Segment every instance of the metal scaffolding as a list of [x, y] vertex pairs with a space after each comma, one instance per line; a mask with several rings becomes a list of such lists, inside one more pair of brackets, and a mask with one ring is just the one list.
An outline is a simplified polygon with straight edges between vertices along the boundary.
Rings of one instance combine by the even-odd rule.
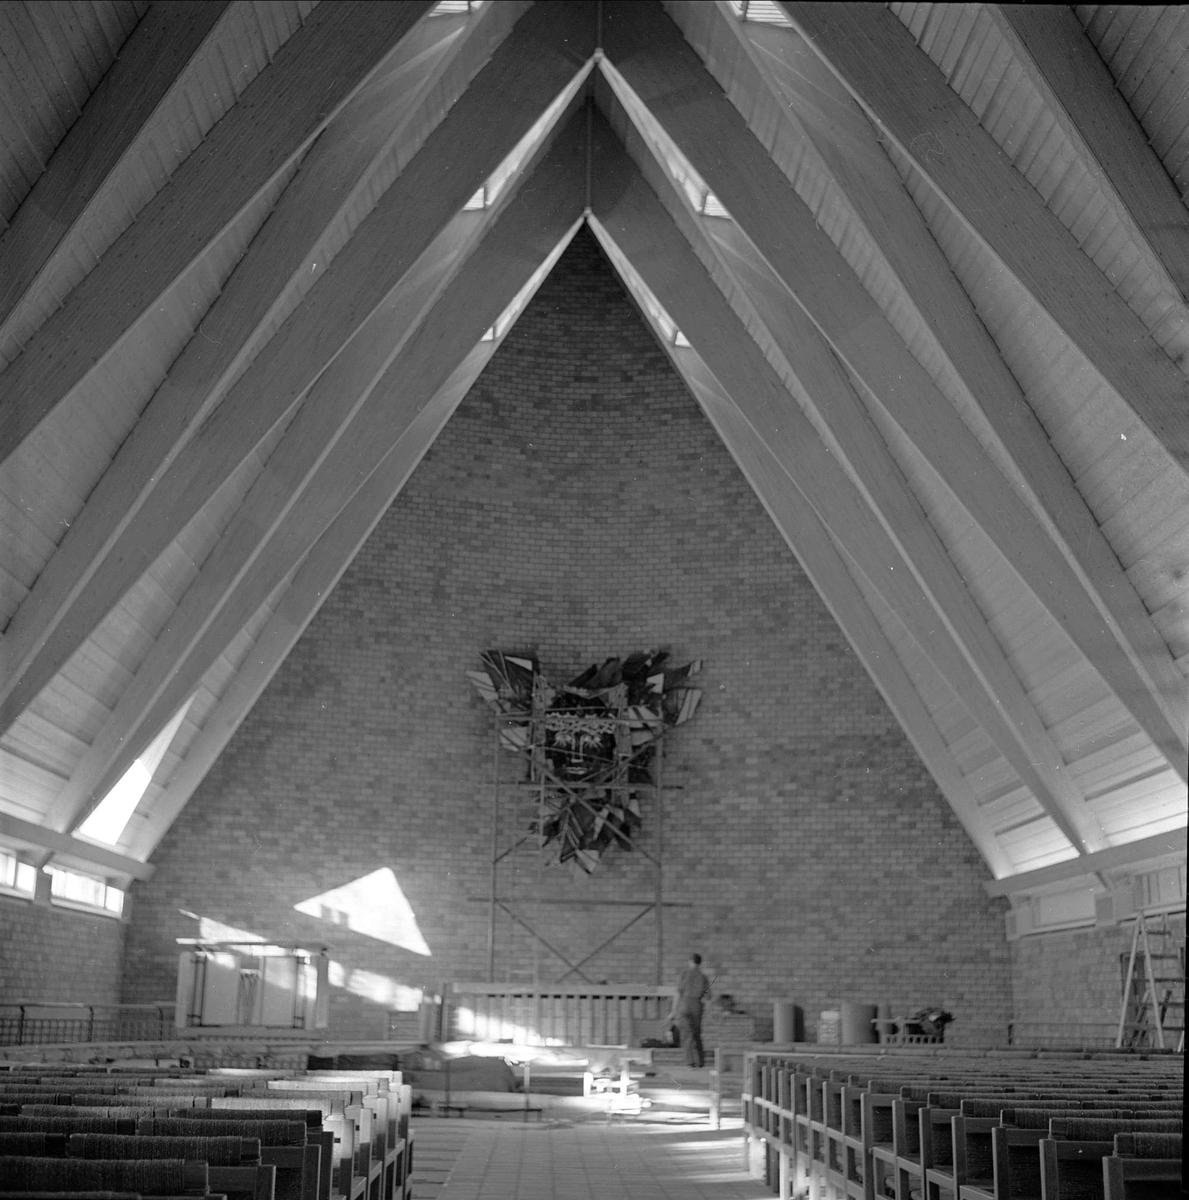
[[[642, 725], [640, 707], [627, 705], [627, 689], [622, 685], [602, 693], [602, 711], [596, 716], [576, 698], [573, 708], [558, 703], [552, 691], [538, 681], [529, 713], [493, 712], [491, 859], [488, 902], [487, 979], [495, 983], [498, 919], [500, 911], [567, 967], [551, 984], [558, 984], [575, 975], [593, 985], [582, 967], [651, 913], [654, 917], [656, 983], [663, 982], [664, 908], [690, 906], [664, 900], [663, 837], [664, 803], [663, 744], [666, 727], [659, 715]], [[646, 899], [596, 899], [538, 895], [531, 897], [510, 896], [502, 885], [501, 866], [518, 850], [529, 845], [544, 863], [579, 857], [584, 851], [565, 853], [567, 828], [598, 836], [603, 843], [639, 853], [652, 868], [653, 893]], [[523, 905], [632, 907], [638, 910], [583, 958], [573, 962], [515, 908]], [[632, 836], [646, 811], [650, 817], [650, 849], [643, 848]], [[573, 732], [578, 725], [599, 735], [586, 738], [586, 746]], [[511, 838], [502, 827], [510, 802], [513, 821]], [[519, 770], [515, 779], [505, 777], [512, 760]]]

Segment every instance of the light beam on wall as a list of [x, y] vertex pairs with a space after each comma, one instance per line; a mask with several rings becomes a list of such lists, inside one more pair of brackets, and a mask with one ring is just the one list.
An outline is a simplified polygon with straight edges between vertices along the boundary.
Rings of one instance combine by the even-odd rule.
[[356, 968], [350, 968], [335, 960], [330, 960], [328, 980], [333, 987], [340, 987], [353, 994], [393, 1011], [404, 1012], [416, 1012], [424, 998], [424, 990], [404, 985], [384, 975]]
[[294, 905], [297, 911], [425, 956], [431, 956], [431, 952], [420, 931], [414, 913], [391, 868], [382, 868], [342, 886]]

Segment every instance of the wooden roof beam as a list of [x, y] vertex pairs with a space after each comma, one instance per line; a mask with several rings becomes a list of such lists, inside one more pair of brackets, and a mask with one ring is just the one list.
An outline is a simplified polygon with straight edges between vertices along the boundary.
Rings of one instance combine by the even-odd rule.
[[[667, 141], [687, 159], [730, 213], [732, 219], [691, 217], [726, 252], [745, 292], [769, 296], [768, 311], [779, 327], [816, 328], [980, 528], [1089, 661], [1182, 778], [1189, 778], [1189, 748], [1183, 687], [1157, 686], [1102, 614], [1048, 533], [988, 456], [961, 417], [912, 354], [778, 168], [672, 24], [653, 5], [615, 5], [605, 23], [608, 61], [603, 72], [660, 164], [665, 162]], [[857, 436], [867, 423], [864, 411], [827, 413], [817, 408], [838, 439]], [[903, 233], [920, 237], [920, 215], [909, 200], [917, 225]], [[894, 171], [888, 187], [904, 193]], [[1149, 619], [1150, 641], [1160, 641]], [[819, 395], [849, 395], [849, 389]], [[880, 202], [891, 202], [885, 189]]]
[[1118, 846], [1110, 847], [1086, 856], [1017, 874], [1004, 876], [984, 884], [984, 890], [993, 897], [1025, 893], [1033, 889], [1064, 881], [1097, 875], [1101, 872], [1115, 870], [1171, 855], [1185, 856], [1186, 829], [1182, 827]]
[[119, 876], [123, 881], [146, 880], [152, 877], [155, 868], [141, 860], [69, 835], [49, 829], [0, 811], [0, 837], [49, 852], [47, 858], [62, 858], [64, 866], [77, 866], [84, 870], [90, 869], [106, 877]]
[[[304, 301], [234, 383], [196, 434], [173, 452], [169, 448], [180, 410], [210, 383], [207, 370], [217, 365], [228, 374], [241, 359], [215, 360], [219, 347], [201, 335], [191, 340], [163, 389], [151, 423], [143, 421], [101, 484], [80, 523], [79, 537], [72, 531], [12, 623], [0, 649], [0, 728], [7, 728], [248, 455], [300, 403], [306, 391], [387, 299], [421, 253], [513, 150], [552, 103], [564, 103], [582, 87], [589, 61], [580, 59], [581, 50], [594, 48], [594, 23], [583, 5], [544, 5], [521, 20], [313, 286]], [[262, 234], [262, 253], [240, 264], [249, 273], [242, 287], [234, 273], [226, 291], [234, 301], [221, 311], [217, 343], [236, 345], [235, 325], [244, 297], [265, 286], [285, 248], [268, 238], [269, 222]], [[301, 188], [295, 204], [283, 197], [275, 218], [277, 231], [292, 229], [281, 210], [297, 222], [312, 200], [302, 185], [304, 169], [290, 186]], [[261, 304], [256, 319], [266, 323], [272, 305]], [[391, 246], [394, 251], [377, 259], [375, 245]], [[522, 70], [526, 54], [537, 65], [533, 73]], [[135, 503], [125, 514], [120, 501]]]
[[798, 32], [858, 101], [875, 125], [911, 162], [951, 211], [999, 260], [1048, 313], [1088, 362], [1151, 432], [1173, 461], [1189, 474], [1189, 380], [1155, 342], [1149, 332], [998, 146], [893, 14], [879, 4], [785, 3], [781, 4]]
[[978, 851], [996, 876], [1005, 875], [1012, 867], [978, 803], [978, 799], [936, 727], [917, 690], [871, 610], [831, 538], [798, 488], [744, 415], [693, 350], [667, 347], [670, 356], [823, 600]]
[[[425, 411], [426, 406], [579, 219], [586, 191], [584, 122], [574, 121], [533, 174], [532, 185], [511, 196], [481, 243], [464, 259], [458, 244], [443, 245], [439, 256], [447, 265], [448, 287], [429, 290], [423, 284], [412, 299], [420, 312], [396, 312], [397, 327], [412, 317], [407, 337], [389, 335], [394, 349], [385, 354], [381, 335], [354, 362], [344, 355], [318, 382], [309, 400], [277, 445], [262, 474], [186, 594], [174, 616], [48, 814], [46, 823], [61, 829], [77, 826], [154, 736], [176, 695], [189, 696], [229, 643], [318, 539], [388, 454], [399, 454], [410, 472], [450, 413]], [[459, 219], [482, 221], [482, 215], [468, 212]]]
[[[598, 142], [594, 211], [649, 287], [802, 490], [825, 527], [829, 529], [902, 622], [1079, 853], [1101, 847], [1102, 832], [1069, 779], [1061, 774], [1059, 756], [1030, 718], [1036, 716], [998, 650], [964, 611], [956, 611], [957, 598], [946, 596], [949, 611], [939, 612], [856, 488], [762, 355], [663, 208], [621, 151], [610, 149], [605, 139]], [[944, 570], [949, 559], [935, 558], [937, 570]]]
[[38, 280], [69, 233], [81, 219], [128, 152], [176, 80], [190, 62], [206, 53], [214, 33], [229, 6], [229, 0], [183, 0], [177, 3], [150, 7], [128, 38], [113, 66], [104, 76], [0, 238], [0, 342], [5, 338], [9, 316]]
[[[143, 802], [126, 828], [127, 852], [146, 861], [185, 806], [385, 512], [402, 489], [413, 467], [399, 446], [391, 451], [320, 537], [296, 571], [280, 602], [255, 640], [250, 653], [204, 722], [200, 733], [160, 794], [149, 804]], [[483, 342], [468, 356], [426, 408], [437, 413], [453, 411], [494, 352], [496, 342]]]
[[87, 276], [71, 292], [61, 309], [43, 324], [0, 377], [0, 462], [6, 461], [94, 367], [118, 350], [124, 338], [162, 296], [272, 183], [291, 169], [319, 134], [431, 6], [431, 0], [379, 5], [363, 0], [342, 0], [315, 8], [302, 28], [283, 45], [268, 69], [256, 78]]
[[[402, 63], [405, 50], [423, 53], [427, 27], [435, 39], [458, 31], [459, 18], [445, 18], [442, 22], [422, 23], [390, 58], [385, 70], [357, 96], [317, 139], [298, 174], [247, 251], [193, 337], [185, 347], [8, 626], [0, 650], [0, 702], [4, 701], [91, 583], [96, 572], [184, 446], [271, 330], [331, 258], [327, 243], [399, 143], [403, 147], [413, 122], [422, 140], [431, 132], [431, 117], [402, 90], [393, 95], [386, 78]], [[436, 85], [435, 98], [446, 111], [506, 34], [521, 5], [484, 5], [418, 81], [413, 100]], [[109, 594], [94, 588], [85, 602], [94, 613]], [[94, 618], [75, 611], [72, 617], [80, 634]], [[25, 687], [28, 694], [49, 668], [43, 663]], [[461, 55], [466, 69], [450, 68]]]
[[1189, 213], [1176, 187], [1106, 66], [1070, 6], [1047, 4], [987, 4], [989, 14], [1014, 47], [1019, 62], [1037, 87], [1048, 95], [1050, 104], [1065, 116], [1075, 135], [1092, 157], [1106, 189], [1113, 192], [1157, 257], [1183, 300], [1189, 300]]

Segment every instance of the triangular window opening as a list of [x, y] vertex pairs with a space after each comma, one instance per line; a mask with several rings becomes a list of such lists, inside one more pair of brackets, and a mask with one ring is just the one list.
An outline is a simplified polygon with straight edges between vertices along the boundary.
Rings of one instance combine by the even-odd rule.
[[589, 217], [588, 223], [615, 269], [627, 286], [630, 293], [648, 318], [653, 329], [662, 341], [677, 348], [688, 348], [692, 345], [654, 295], [597, 218]]
[[550, 272], [572, 239], [581, 223], [580, 218], [562, 238], [554, 249], [542, 262], [494, 324], [485, 331], [480, 340], [482, 342], [492, 342], [502, 339], [531, 299], [540, 285]]
[[454, 15], [466, 14], [475, 11], [480, 7], [484, 0], [442, 0], [430, 11], [429, 16]]
[[107, 845], [113, 846], [117, 844], [192, 703], [192, 697], [134, 762], [77, 830], [82, 837]]
[[770, 0], [730, 0], [730, 8], [741, 20], [792, 28], [792, 23], [780, 4]]

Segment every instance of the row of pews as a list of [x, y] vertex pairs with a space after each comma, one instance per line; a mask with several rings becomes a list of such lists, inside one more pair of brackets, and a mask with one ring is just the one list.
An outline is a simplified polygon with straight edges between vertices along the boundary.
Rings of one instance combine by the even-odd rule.
[[23, 1064], [0, 1065], [0, 1200], [45, 1200], [103, 1194], [131, 1200], [137, 1197], [222, 1197], [226, 1200], [409, 1200], [413, 1147], [410, 1129], [411, 1089], [395, 1070], [299, 1071]]
[[819, 1054], [752, 1050], [744, 1056], [742, 1110], [752, 1169], [779, 1197], [803, 1200], [1163, 1200], [1182, 1195], [1183, 1056], [1013, 1057]]

